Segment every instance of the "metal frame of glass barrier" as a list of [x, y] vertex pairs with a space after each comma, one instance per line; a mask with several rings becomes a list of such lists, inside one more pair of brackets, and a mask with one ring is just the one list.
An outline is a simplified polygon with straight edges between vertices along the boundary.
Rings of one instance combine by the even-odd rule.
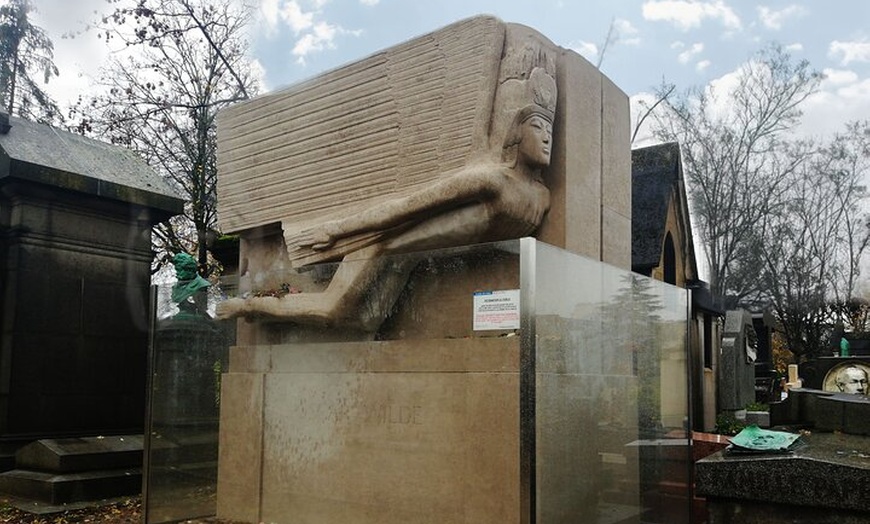
[[[519, 257], [519, 298], [520, 302], [519, 355], [518, 477], [516, 481], [519, 523], [564, 521], [611, 522], [615, 516], [632, 516], [643, 523], [689, 523], [691, 500], [691, 472], [689, 431], [687, 326], [689, 301], [687, 292], [527, 238], [523, 240], [411, 255], [423, 259], [470, 256], [480, 263], [481, 253], [501, 253]], [[183, 496], [191, 491], [166, 489], [165, 478], [184, 479], [184, 452], [166, 452], [166, 441], [154, 420], [159, 401], [160, 343], [151, 350], [152, 378], [159, 379], [150, 386], [148, 434], [146, 440], [146, 473], [143, 487], [146, 524], [178, 521], [199, 516], [196, 512], [161, 514], [158, 509], [168, 496]], [[206, 476], [199, 476], [201, 493], [213, 494], [215, 487]], [[677, 484], [687, 489], [681, 494], [665, 493], [663, 488]], [[412, 331], [393, 331], [412, 338], [419, 336]], [[192, 413], [188, 406], [175, 406], [185, 413]], [[468, 300], [462, 287], [460, 300]], [[214, 507], [214, 499], [202, 507]]]
[[520, 496], [522, 524], [533, 524], [535, 520], [536, 497], [537, 493], [536, 474], [536, 422], [535, 418], [536, 408], [535, 396], [536, 358], [536, 286], [536, 240], [529, 238], [520, 239], [520, 287], [521, 325], [520, 383]]

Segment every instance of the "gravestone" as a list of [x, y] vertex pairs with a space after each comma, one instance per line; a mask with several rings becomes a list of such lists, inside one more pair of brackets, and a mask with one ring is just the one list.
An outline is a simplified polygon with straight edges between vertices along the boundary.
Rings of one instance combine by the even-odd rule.
[[0, 222], [4, 238], [0, 250], [0, 287], [2, 334], [0, 345], [0, 439], [16, 439], [142, 433], [145, 397], [152, 225], [182, 211], [182, 202], [163, 180], [129, 150], [11, 116], [0, 137]]
[[718, 389], [718, 401], [720, 410], [733, 411], [743, 410], [749, 404], [755, 401], [755, 361], [757, 357], [757, 342], [751, 316], [746, 310], [731, 310], [726, 313], [725, 326], [723, 331], [722, 350], [719, 372]]
[[16, 452], [16, 469], [0, 473], [0, 492], [30, 501], [37, 507], [55, 506], [55, 511], [61, 511], [64, 504], [133, 495], [140, 491], [142, 482], [143, 435], [124, 435], [122, 436], [43, 439], [30, 443]]
[[[624, 444], [638, 439], [638, 401], [614, 402], [619, 393], [636, 394], [639, 386], [630, 351], [603, 352], [600, 345], [585, 347], [589, 335], [606, 341], [598, 316], [583, 320], [584, 331], [556, 315], [537, 321], [542, 347], [548, 351], [536, 380], [531, 326], [520, 327], [519, 302], [532, 300], [519, 284], [535, 277], [526, 257], [536, 244], [516, 239], [530, 235], [575, 254], [629, 269], [631, 236], [629, 120], [627, 96], [577, 53], [557, 46], [532, 29], [485, 16], [465, 20], [283, 90], [235, 106], [223, 112], [218, 123], [219, 196], [223, 231], [240, 234], [239, 295], [218, 305], [219, 317], [238, 318], [238, 339], [222, 382], [217, 517], [247, 521], [352, 522], [520, 522], [537, 512], [542, 522], [595, 518], [597, 496], [607, 481], [562, 458], [571, 456], [641, 484], [637, 461], [627, 458]], [[668, 409], [668, 422], [685, 420], [685, 391], [656, 388], [648, 401], [651, 414]], [[617, 507], [638, 512], [639, 491], [620, 492]], [[595, 354], [596, 380], [590, 380], [577, 354]], [[663, 332], [655, 340], [682, 351], [684, 330], [672, 338]], [[607, 439], [606, 464], [587, 443]], [[536, 469], [535, 459], [553, 466]], [[610, 438], [597, 430], [606, 425]]]
[[[870, 394], [868, 383], [868, 376], [870, 376], [870, 360], [865, 356], [819, 356], [799, 364], [799, 375], [803, 383], [803, 387], [828, 391], [861, 394], [866, 396]], [[856, 386], [847, 386], [846, 383], [852, 383]]]

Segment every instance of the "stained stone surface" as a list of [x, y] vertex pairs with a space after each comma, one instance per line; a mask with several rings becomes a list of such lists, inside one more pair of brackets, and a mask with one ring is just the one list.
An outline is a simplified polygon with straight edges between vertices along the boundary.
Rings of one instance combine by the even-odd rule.
[[141, 465], [143, 449], [143, 435], [125, 435], [123, 436], [93, 437], [55, 439], [42, 439], [25, 446], [16, 453], [17, 468], [56, 472], [66, 472], [137, 467]]
[[277, 92], [234, 107], [222, 113], [219, 122], [219, 194], [223, 231], [238, 231], [277, 222], [292, 224], [352, 212], [375, 197], [406, 192], [414, 186], [432, 181], [438, 174], [464, 165], [476, 146], [484, 146], [504, 37], [504, 25], [492, 18], [477, 18], [401, 44], [354, 63]]
[[[594, 380], [579, 370], [553, 369], [536, 384], [532, 369], [521, 370], [520, 350], [525, 331], [475, 332], [470, 301], [474, 291], [519, 288], [521, 270], [516, 249], [486, 249], [483, 257], [435, 246], [436, 251], [388, 258], [418, 257], [393, 308], [376, 331], [358, 334], [336, 320], [320, 330], [271, 319], [238, 322], [238, 340], [222, 384], [217, 516], [250, 522], [271, 521], [382, 523], [520, 523], [537, 512], [539, 521], [596, 517], [603, 509], [595, 500], [600, 489], [621, 490], [615, 477], [630, 479], [618, 501], [638, 513], [640, 471], [635, 457], [627, 456], [623, 443], [637, 439], [638, 401], [624, 399], [607, 414], [608, 431], [599, 431], [598, 413], [588, 402], [635, 394], [639, 386], [627, 351], [603, 359], [620, 362], [618, 380], [596, 367]], [[321, 293], [341, 267], [307, 264], [344, 257], [380, 237], [366, 234], [318, 255], [293, 244], [299, 232], [328, 220], [355, 216], [462, 170], [491, 165], [493, 153], [518, 111], [499, 113], [502, 70], [539, 62], [554, 66], [557, 99], [550, 163], [541, 176], [550, 193], [550, 209], [535, 235], [542, 241], [628, 269], [630, 265], [630, 164], [628, 98], [621, 90], [575, 52], [558, 47], [532, 29], [484, 16], [465, 20], [288, 88], [230, 108], [222, 114], [218, 125], [221, 216], [223, 231], [240, 233], [239, 293], [276, 289], [287, 283], [303, 295]], [[552, 358], [571, 362], [579, 350], [566, 346]], [[544, 397], [536, 406], [533, 391], [537, 386]], [[597, 451], [605, 439], [607, 464]], [[546, 465], [534, 470], [535, 452]], [[540, 408], [540, 429], [530, 414]], [[667, 398], [655, 398], [655, 404], [670, 404]]]
[[[719, 452], [696, 463], [696, 485], [698, 493], [718, 502], [722, 507], [715, 510], [722, 515], [733, 514], [742, 507], [745, 519], [738, 522], [802, 522], [838, 522], [833, 516], [839, 516], [842, 522], [866, 522], [870, 517], [866, 503], [870, 498], [870, 442], [867, 437], [815, 431], [800, 438], [805, 442], [792, 455], [736, 456]], [[780, 512], [769, 512], [767, 521], [760, 518], [765, 506], [780, 508]]]
[[221, 436], [218, 493], [218, 517], [258, 522], [283, 521], [289, 514], [303, 522], [406, 523], [519, 522], [519, 337], [478, 340], [471, 351], [465, 340], [398, 341], [382, 342], [243, 347], [232, 349], [230, 374], [226, 375], [221, 424], [233, 422]]

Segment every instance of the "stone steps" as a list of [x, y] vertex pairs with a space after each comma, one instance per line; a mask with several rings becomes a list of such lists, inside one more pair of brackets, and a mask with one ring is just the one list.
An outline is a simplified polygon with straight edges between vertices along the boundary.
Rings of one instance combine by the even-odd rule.
[[46, 439], [33, 442], [19, 449], [15, 455], [15, 469], [0, 473], [0, 492], [10, 495], [51, 504], [59, 504], [104, 499], [140, 493], [142, 485], [143, 435], [125, 435], [119, 436]]
[[131, 469], [90, 471], [77, 473], [57, 473], [18, 469], [8, 471], [0, 474], [0, 492], [17, 497], [53, 504], [89, 501], [137, 494], [141, 491], [142, 481], [142, 472], [140, 467]]

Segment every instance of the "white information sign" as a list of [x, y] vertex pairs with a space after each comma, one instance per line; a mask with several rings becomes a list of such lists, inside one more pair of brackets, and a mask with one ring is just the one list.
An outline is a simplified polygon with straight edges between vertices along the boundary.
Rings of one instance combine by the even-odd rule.
[[473, 330], [477, 331], [488, 330], [508, 330], [520, 328], [520, 290], [505, 290], [474, 292], [474, 305]]

